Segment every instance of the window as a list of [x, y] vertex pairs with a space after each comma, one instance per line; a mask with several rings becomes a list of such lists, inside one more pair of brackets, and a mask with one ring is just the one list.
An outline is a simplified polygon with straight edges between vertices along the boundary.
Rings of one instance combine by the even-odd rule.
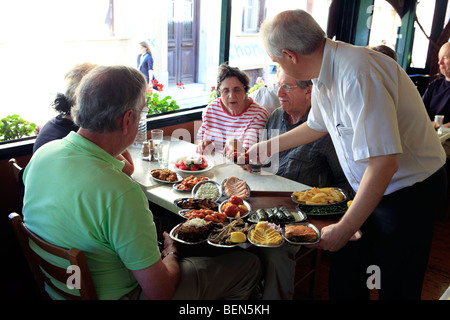
[[230, 45], [229, 64], [233, 66], [238, 67], [249, 75], [251, 81], [250, 85], [254, 86], [260, 77], [267, 85], [276, 81], [276, 70], [273, 63], [266, 53], [258, 32], [261, 22], [265, 19], [270, 19], [280, 12], [291, 9], [302, 9], [310, 13], [322, 27], [326, 32], [327, 26], [329, 8], [331, 1], [327, 0], [303, 0], [299, 1], [285, 0], [232, 0], [232, 11], [230, 37]]
[[[221, 0], [200, 1], [196, 0], [132, 0], [63, 0], [23, 0], [21, 1], [0, 1], [0, 85], [2, 89], [0, 96], [0, 118], [15, 114], [38, 125], [43, 125], [56, 114], [51, 105], [57, 93], [65, 91], [64, 74], [76, 64], [86, 62], [102, 65], [111, 65], [120, 64], [137, 67], [138, 42], [147, 41], [154, 57], [154, 73], [160, 83], [164, 85], [161, 98], [170, 95], [183, 109], [207, 104], [210, 99], [211, 86], [215, 85], [219, 61]], [[176, 80], [170, 81], [170, 72], [172, 67], [176, 69], [185, 85], [183, 90], [176, 87]], [[170, 41], [178, 43], [176, 59], [169, 55]]]
[[264, 0], [260, 1], [261, 0], [247, 0], [247, 5], [244, 6], [243, 11], [242, 32], [247, 33], [254, 33], [258, 32], [261, 23], [264, 17], [263, 14], [264, 14], [265, 2]]
[[110, 6], [110, 0], [71, 0], [67, 1], [47, 0], [34, 1], [30, 0], [22, 1], [0, 1], [0, 71], [0, 84], [2, 91], [0, 98], [0, 118], [17, 113], [26, 120], [41, 125], [56, 114], [50, 106], [57, 92], [64, 92], [64, 75], [73, 65], [87, 61], [99, 64], [113, 64], [127, 61], [117, 57], [124, 52], [120, 42], [111, 37], [112, 26]]
[[[171, 96], [182, 109], [206, 105], [211, 99], [211, 87], [215, 86], [219, 62], [222, 0], [165, 0], [99, 0], [95, 1], [85, 0], [0, 1], [0, 86], [5, 89], [0, 96], [0, 118], [15, 114], [40, 126], [56, 115], [51, 105], [57, 93], [65, 91], [64, 74], [76, 64], [86, 62], [102, 65], [122, 64], [137, 67], [138, 43], [144, 40], [148, 42], [154, 58], [154, 74], [158, 81], [164, 85], [160, 97]], [[267, 81], [274, 75], [273, 64], [265, 53], [258, 34], [260, 24], [266, 17], [270, 18], [278, 12], [293, 8], [301, 8], [310, 11], [326, 30], [330, 0], [230, 0], [232, 4], [231, 37], [229, 63], [249, 72], [252, 78], [252, 85], [261, 76]], [[179, 89], [175, 83], [184, 82], [184, 89]]]
[[368, 8], [368, 13], [372, 12], [372, 18], [370, 29], [369, 46], [375, 46], [383, 44], [395, 49], [397, 38], [397, 32], [398, 28], [401, 24], [401, 20], [399, 16], [393, 7], [385, 0], [375, 0], [374, 5]]
[[425, 68], [427, 60], [429, 44], [429, 40], [427, 38], [430, 34], [433, 21], [433, 17], [435, 8], [435, 1], [425, 1], [421, 0], [423, 1], [418, 1], [416, 11], [417, 19], [423, 29], [423, 32], [417, 22], [417, 20], [414, 24], [415, 29], [414, 36], [414, 42], [412, 52], [410, 67], [415, 68]]

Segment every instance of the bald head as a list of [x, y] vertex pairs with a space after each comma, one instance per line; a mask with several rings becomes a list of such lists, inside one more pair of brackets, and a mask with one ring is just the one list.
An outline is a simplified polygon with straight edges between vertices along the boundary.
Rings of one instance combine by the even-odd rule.
[[446, 80], [450, 81], [450, 42], [446, 42], [441, 48], [438, 55], [438, 60], [440, 73], [445, 76]]

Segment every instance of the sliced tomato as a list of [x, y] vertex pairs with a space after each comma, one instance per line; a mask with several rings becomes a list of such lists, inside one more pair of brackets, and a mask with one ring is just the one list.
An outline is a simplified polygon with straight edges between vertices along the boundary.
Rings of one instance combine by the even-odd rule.
[[190, 170], [193, 171], [198, 171], [198, 168], [196, 164], [191, 164], [190, 166]]
[[205, 168], [209, 165], [208, 164], [205, 158], [203, 156], [202, 159], [202, 163], [198, 165], [200, 169], [201, 168], [203, 169]]

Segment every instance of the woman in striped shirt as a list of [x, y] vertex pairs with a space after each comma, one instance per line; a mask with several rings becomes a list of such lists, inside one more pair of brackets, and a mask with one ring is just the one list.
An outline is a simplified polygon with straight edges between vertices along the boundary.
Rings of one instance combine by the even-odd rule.
[[197, 133], [197, 151], [202, 154], [211, 154], [212, 151], [224, 153], [225, 144], [240, 145], [247, 149], [257, 142], [260, 136], [260, 130], [263, 130], [268, 119], [269, 115], [268, 111], [263, 107], [254, 102], [252, 98], [248, 97], [249, 83], [249, 77], [242, 71], [237, 68], [230, 67], [226, 64], [222, 64], [219, 69], [219, 73], [217, 79], [217, 89], [219, 93], [219, 97], [210, 103], [205, 109], [202, 115], [202, 124]]

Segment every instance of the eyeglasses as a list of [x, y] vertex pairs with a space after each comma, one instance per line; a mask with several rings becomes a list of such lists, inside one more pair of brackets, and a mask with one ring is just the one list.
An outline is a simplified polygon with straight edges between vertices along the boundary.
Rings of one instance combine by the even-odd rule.
[[293, 86], [290, 86], [286, 84], [279, 84], [279, 88], [284, 90], [285, 92], [289, 92], [294, 89], [300, 86], [297, 85]]
[[219, 91], [222, 96], [226, 96], [230, 94], [231, 93], [233, 93], [237, 95], [244, 93], [244, 87], [235, 87], [231, 89], [229, 88], [224, 88], [219, 90]]

